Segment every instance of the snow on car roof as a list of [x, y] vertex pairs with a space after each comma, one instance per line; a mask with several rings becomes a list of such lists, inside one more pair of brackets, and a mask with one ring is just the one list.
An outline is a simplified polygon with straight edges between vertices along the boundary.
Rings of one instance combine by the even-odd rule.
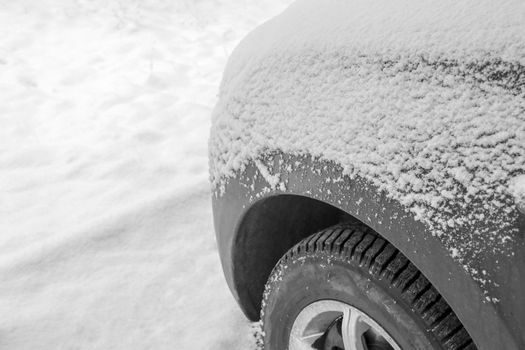
[[[461, 261], [487, 251], [512, 254], [512, 240], [517, 233], [516, 222], [518, 213], [509, 188], [513, 178], [525, 173], [525, 2], [519, 0], [497, 1], [477, 1], [377, 0], [373, 1], [303, 0], [295, 3], [285, 12], [254, 31], [236, 48], [225, 71], [218, 103], [214, 111], [212, 133], [210, 140], [211, 176], [214, 187], [219, 188], [249, 161], [256, 159], [267, 150], [307, 154], [341, 164], [346, 175], [364, 177], [401, 203], [441, 238], [453, 256]], [[484, 236], [483, 245], [473, 245], [472, 236]]]

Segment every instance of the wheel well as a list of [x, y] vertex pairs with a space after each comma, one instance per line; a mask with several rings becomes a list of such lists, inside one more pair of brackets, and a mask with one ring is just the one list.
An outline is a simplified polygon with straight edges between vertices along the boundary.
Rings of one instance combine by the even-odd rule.
[[336, 207], [318, 200], [298, 195], [275, 195], [261, 200], [253, 205], [244, 216], [238, 228], [234, 243], [233, 256], [233, 269], [234, 281], [242, 305], [247, 316], [253, 321], [258, 320], [260, 307], [265, 284], [273, 268], [281, 257], [294, 245], [311, 234], [325, 228], [343, 221], [359, 221]]

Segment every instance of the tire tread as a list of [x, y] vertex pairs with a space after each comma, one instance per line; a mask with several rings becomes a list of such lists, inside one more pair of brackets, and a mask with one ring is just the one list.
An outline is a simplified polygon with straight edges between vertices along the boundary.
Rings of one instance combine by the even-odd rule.
[[[400, 251], [369, 228], [361, 225], [351, 224], [340, 224], [316, 233], [299, 242], [285, 254], [272, 273], [272, 275], [278, 270], [278, 266], [292, 257], [305, 254], [320, 253], [340, 256], [357, 264], [375, 278], [386, 281], [392, 289], [397, 290], [402, 298], [421, 319], [431, 334], [439, 341], [445, 350], [477, 350], [476, 346], [456, 315], [432, 284]], [[270, 289], [267, 284], [266, 289]]]

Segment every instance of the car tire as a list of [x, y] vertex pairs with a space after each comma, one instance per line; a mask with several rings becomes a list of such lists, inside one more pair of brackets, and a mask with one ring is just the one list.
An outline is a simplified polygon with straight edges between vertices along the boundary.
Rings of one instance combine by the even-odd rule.
[[[283, 256], [273, 270], [266, 285], [262, 303], [261, 314], [263, 342], [265, 350], [326, 349], [334, 350], [373, 349], [422, 349], [470, 350], [477, 349], [469, 335], [449, 305], [426, 278], [404, 255], [369, 228], [353, 224], [340, 224], [317, 233], [299, 242]], [[358, 321], [347, 321], [355, 314]]]

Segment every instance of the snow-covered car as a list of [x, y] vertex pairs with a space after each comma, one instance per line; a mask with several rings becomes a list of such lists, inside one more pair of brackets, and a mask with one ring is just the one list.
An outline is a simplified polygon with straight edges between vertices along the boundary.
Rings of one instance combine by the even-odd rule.
[[210, 143], [210, 168], [215, 228], [222, 264], [230, 289], [249, 319], [262, 321], [262, 336], [266, 350], [328, 349], [487, 349], [525, 350], [525, 2], [521, 0], [496, 1], [418, 0], [301, 0], [292, 4], [285, 12], [251, 32], [234, 51], [226, 68], [214, 114]]

